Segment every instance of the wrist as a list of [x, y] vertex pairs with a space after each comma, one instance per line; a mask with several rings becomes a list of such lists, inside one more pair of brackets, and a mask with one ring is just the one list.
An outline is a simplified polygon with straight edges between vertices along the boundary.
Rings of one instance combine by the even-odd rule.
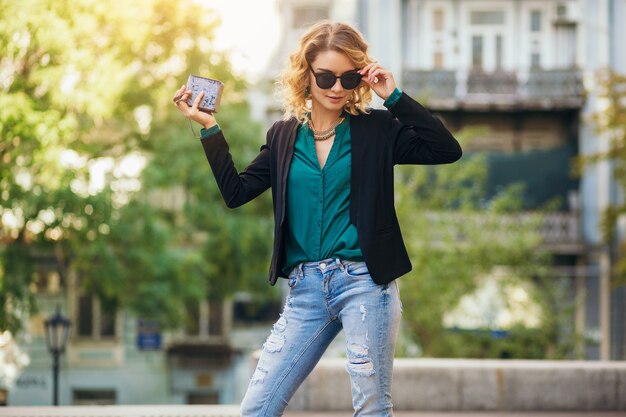
[[217, 126], [217, 122], [215, 121], [211, 122], [204, 123], [200, 124], [202, 125], [204, 129], [209, 129], [215, 126]]
[[382, 104], [386, 107], [389, 108], [394, 106], [398, 101], [402, 95], [402, 90], [401, 90], [396, 86], [394, 89], [385, 100], [386, 101]]

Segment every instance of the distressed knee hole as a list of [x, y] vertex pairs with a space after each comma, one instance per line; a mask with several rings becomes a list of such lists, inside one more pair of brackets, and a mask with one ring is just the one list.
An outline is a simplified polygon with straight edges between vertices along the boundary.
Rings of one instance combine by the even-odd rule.
[[281, 315], [278, 321], [274, 324], [273, 329], [276, 332], [280, 332], [280, 333], [284, 332], [287, 324], [287, 319], [283, 316]]
[[348, 347], [348, 356], [351, 358], [363, 358], [367, 357], [369, 349], [367, 346], [361, 344], [355, 343], [350, 343]]
[[256, 384], [264, 382], [265, 375], [269, 372], [264, 368], [258, 365], [251, 379], [251, 384]]
[[356, 343], [351, 343], [348, 347], [348, 357], [349, 359], [347, 369], [350, 374], [354, 376], [372, 376], [375, 372], [373, 362], [368, 356], [369, 349], [367, 346]]
[[366, 306], [362, 304], [360, 305], [361, 319], [363, 321], [365, 321], [366, 316], [367, 312]]
[[347, 369], [350, 374], [354, 376], [372, 376], [375, 372], [373, 364], [370, 358], [366, 357], [367, 358], [358, 358], [350, 359], [347, 366]]
[[264, 344], [263, 347], [267, 352], [272, 353], [279, 352], [284, 345], [285, 339], [284, 335], [280, 334], [271, 333], [270, 335]]
[[263, 347], [267, 352], [272, 353], [280, 351], [285, 343], [285, 339], [284, 332], [286, 328], [287, 324], [287, 319], [281, 314], [279, 319], [273, 326], [271, 333], [266, 341], [263, 346]]

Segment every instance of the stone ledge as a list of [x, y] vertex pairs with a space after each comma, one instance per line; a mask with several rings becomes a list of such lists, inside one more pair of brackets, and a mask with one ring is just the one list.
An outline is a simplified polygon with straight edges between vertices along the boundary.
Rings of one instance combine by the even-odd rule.
[[[487, 360], [456, 359], [396, 359], [394, 366], [393, 401], [395, 410], [483, 411], [611, 411], [626, 410], [626, 362], [604, 361]], [[339, 411], [351, 408], [351, 397], [349, 377], [345, 368], [345, 359], [323, 359], [296, 393], [288, 409], [293, 410]]]

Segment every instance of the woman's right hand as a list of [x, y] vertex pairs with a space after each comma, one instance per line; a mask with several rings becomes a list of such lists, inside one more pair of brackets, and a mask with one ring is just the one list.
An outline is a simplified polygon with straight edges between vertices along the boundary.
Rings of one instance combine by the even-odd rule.
[[187, 100], [192, 94], [191, 90], [185, 90], [186, 86], [184, 84], [176, 93], [173, 98], [174, 104], [181, 112], [186, 117], [191, 120], [195, 121], [207, 129], [217, 124], [215, 117], [211, 114], [203, 112], [198, 109], [199, 104], [204, 96], [204, 92], [201, 92], [194, 101], [192, 106], [187, 105]]

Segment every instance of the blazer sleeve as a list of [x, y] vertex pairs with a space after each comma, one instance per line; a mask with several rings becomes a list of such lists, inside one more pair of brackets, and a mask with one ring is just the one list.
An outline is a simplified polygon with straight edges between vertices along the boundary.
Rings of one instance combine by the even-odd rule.
[[207, 159], [210, 165], [219, 189], [226, 204], [230, 208], [236, 208], [252, 200], [270, 187], [270, 132], [267, 133], [266, 144], [261, 146], [259, 154], [255, 158], [241, 173], [237, 172], [222, 130], [212, 135], [202, 138], [201, 142]]
[[460, 144], [446, 128], [440, 120], [433, 116], [421, 105], [403, 92], [399, 100], [388, 109], [394, 117], [391, 123], [391, 135], [394, 141], [394, 164], [443, 164], [455, 162], [462, 157], [462, 151]]

